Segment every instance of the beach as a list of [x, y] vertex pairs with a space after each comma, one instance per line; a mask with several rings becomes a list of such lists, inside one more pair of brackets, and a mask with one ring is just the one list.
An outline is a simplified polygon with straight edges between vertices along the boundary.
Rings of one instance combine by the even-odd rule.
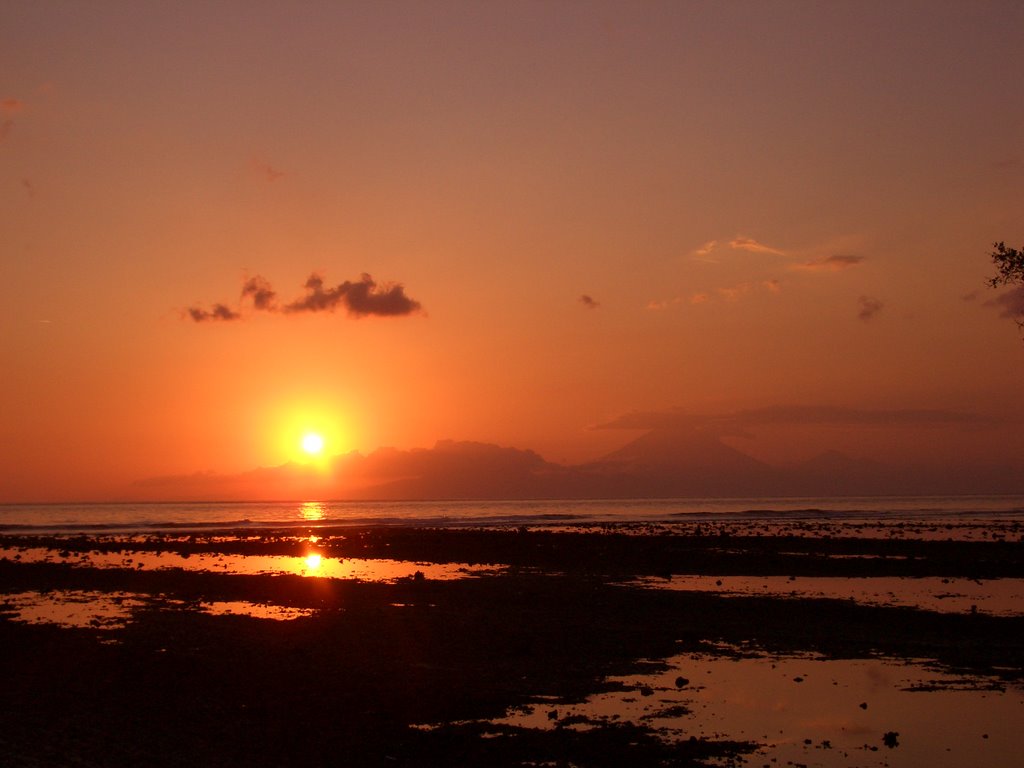
[[1024, 711], [1024, 546], [1017, 516], [958, 525], [896, 521], [838, 529], [806, 520], [449, 528], [395, 525], [113, 533], [6, 532], [0, 539], [0, 632], [3, 636], [0, 749], [11, 766], [357, 765], [622, 766], [765, 764], [844, 765], [1011, 765], [1024, 742], [1005, 722]]

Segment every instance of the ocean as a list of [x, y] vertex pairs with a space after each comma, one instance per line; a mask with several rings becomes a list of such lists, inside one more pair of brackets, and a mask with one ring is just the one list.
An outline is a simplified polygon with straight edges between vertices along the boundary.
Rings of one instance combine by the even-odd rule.
[[40, 533], [153, 532], [186, 529], [253, 529], [358, 525], [402, 525], [430, 527], [556, 525], [733, 520], [920, 520], [997, 518], [1024, 520], [1024, 495], [952, 496], [644, 499], [628, 500], [449, 501], [364, 501], [102, 503], [0, 504], [0, 532]]

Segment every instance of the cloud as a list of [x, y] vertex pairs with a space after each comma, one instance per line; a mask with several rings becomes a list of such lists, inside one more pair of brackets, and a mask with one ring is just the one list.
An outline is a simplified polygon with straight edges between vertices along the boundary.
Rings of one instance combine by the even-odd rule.
[[781, 250], [768, 246], [751, 238], [738, 236], [729, 242], [729, 247], [734, 249], [745, 250], [750, 252], [784, 256], [785, 252]]
[[[781, 256], [787, 255], [784, 251], [767, 245], [748, 237], [738, 235], [723, 244], [733, 250], [742, 250], [754, 253]], [[721, 241], [712, 239], [707, 241], [698, 248], [691, 252], [691, 256], [697, 260], [714, 263], [718, 261], [712, 254], [720, 249], [723, 245]]]
[[254, 306], [257, 310], [272, 311], [275, 307], [275, 302], [276, 294], [266, 279], [261, 276], [257, 275], [245, 281], [241, 292], [242, 298], [251, 297]]
[[[305, 283], [306, 295], [280, 306], [277, 301], [277, 294], [266, 279], [259, 274], [246, 279], [241, 289], [241, 300], [251, 299], [254, 309], [258, 311], [291, 314], [306, 312], [331, 312], [340, 307], [346, 309], [351, 316], [360, 317], [369, 315], [386, 316], [398, 316], [412, 314], [421, 310], [421, 304], [407, 296], [402, 285], [397, 283], [377, 284], [369, 274], [363, 274], [358, 282], [346, 281], [334, 287], [325, 288], [322, 277], [314, 272]], [[241, 312], [231, 309], [223, 303], [216, 303], [210, 311], [196, 307], [187, 309], [188, 315], [197, 322], [212, 320], [233, 320], [242, 318]]]
[[864, 261], [864, 257], [856, 255], [844, 254], [836, 254], [801, 263], [791, 265], [790, 268], [794, 270], [814, 272], [832, 272], [841, 271], [858, 265]]
[[866, 322], [870, 320], [884, 307], [884, 303], [879, 300], [879, 299], [867, 296], [860, 296], [858, 300], [859, 305], [858, 318]]
[[719, 244], [717, 240], [709, 240], [701, 246], [693, 251], [691, 254], [695, 259], [714, 263], [718, 260], [710, 256], [713, 252]]
[[984, 306], [989, 307], [995, 307], [1000, 310], [999, 317], [1020, 319], [1024, 314], [1024, 284], [1001, 294], [995, 298], [984, 302]]
[[595, 300], [591, 296], [584, 294], [579, 297], [579, 301], [588, 309], [595, 309], [600, 307], [600, 303]]
[[276, 169], [264, 160], [254, 157], [251, 161], [251, 165], [254, 171], [263, 177], [267, 182], [272, 183], [286, 175], [285, 172]]
[[694, 305], [701, 304], [705, 303], [710, 300], [710, 296], [705, 292], [697, 292], [690, 297], [689, 302]]
[[742, 297], [749, 293], [752, 288], [752, 284], [748, 282], [744, 282], [733, 286], [720, 288], [719, 287], [718, 292], [726, 301], [733, 302], [737, 301]]
[[239, 319], [241, 315], [223, 304], [218, 303], [213, 305], [212, 310], [206, 310], [201, 308], [195, 307], [188, 308], [187, 312], [193, 321], [197, 322], [220, 321], [230, 321]]
[[322, 277], [313, 272], [305, 283], [306, 295], [284, 306], [281, 310], [287, 313], [333, 311], [340, 306], [356, 317], [371, 315], [382, 316], [400, 316], [412, 314], [422, 309], [420, 303], [406, 296], [403, 285], [397, 283], [377, 284], [369, 274], [363, 274], [358, 282], [346, 281], [332, 288], [325, 288]]
[[[20, 112], [25, 108], [25, 103], [19, 99], [13, 98], [6, 98], [0, 101], [0, 114], [7, 116]], [[9, 135], [13, 127], [14, 123], [13, 119], [8, 118], [0, 122], [0, 142], [3, 142]]]

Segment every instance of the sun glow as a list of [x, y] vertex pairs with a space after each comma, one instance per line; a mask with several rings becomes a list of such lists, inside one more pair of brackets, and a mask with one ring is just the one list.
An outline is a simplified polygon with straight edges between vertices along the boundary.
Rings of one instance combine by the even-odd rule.
[[302, 437], [301, 444], [302, 448], [308, 455], [313, 456], [319, 455], [324, 449], [325, 442], [322, 436], [316, 433], [309, 432]]
[[286, 461], [312, 468], [328, 469], [336, 456], [351, 450], [353, 437], [350, 421], [337, 405], [315, 401], [311, 401], [302, 405], [282, 404], [273, 409], [263, 425], [273, 457], [268, 460], [275, 463]]

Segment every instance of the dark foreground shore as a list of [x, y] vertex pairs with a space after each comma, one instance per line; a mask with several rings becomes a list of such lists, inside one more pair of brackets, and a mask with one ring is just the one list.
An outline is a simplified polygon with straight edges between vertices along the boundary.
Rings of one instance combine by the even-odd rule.
[[[583, 724], [560, 717], [558, 707], [623, 685], [608, 678], [654, 671], [669, 657], [689, 651], [716, 654], [808, 654], [837, 659], [910, 658], [1000, 686], [1017, 686], [1024, 677], [1024, 617], [869, 605], [853, 600], [727, 595], [642, 587], [633, 577], [667, 578], [675, 574], [928, 577], [991, 579], [1024, 577], [1024, 546], [1019, 537], [992, 541], [950, 541], [719, 535], [669, 535], [653, 531], [603, 532], [494, 531], [377, 528], [317, 531], [316, 550], [323, 558], [363, 558], [502, 566], [480, 575], [444, 580], [413, 576], [388, 582], [144, 567], [128, 560], [141, 554], [304, 555], [311, 543], [294, 531], [137, 537], [2, 536], [0, 570], [0, 749], [4, 765], [157, 766], [504, 766], [537, 765], [620, 766], [700, 765], [749, 755], [757, 743], [695, 733], [667, 740], [642, 722], [610, 718]], [[15, 596], [69, 592], [135, 596], [129, 620], [115, 629], [25, 622], [14, 611]], [[200, 606], [218, 601], [258, 603], [312, 611], [289, 621], [206, 613]], [[535, 729], [486, 722], [523, 705], [546, 711], [555, 728]], [[124, 567], [97, 567], [69, 562], [75, 553], [120, 553]], [[55, 554], [45, 562], [31, 562], [27, 552], [44, 548]]]

